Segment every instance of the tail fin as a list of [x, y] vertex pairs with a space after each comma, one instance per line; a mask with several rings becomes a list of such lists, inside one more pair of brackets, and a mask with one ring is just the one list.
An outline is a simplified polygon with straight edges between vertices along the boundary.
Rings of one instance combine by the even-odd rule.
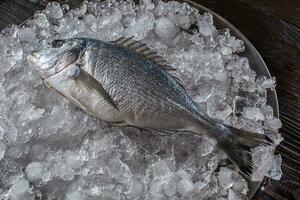
[[228, 126], [222, 124], [222, 131], [224, 134], [220, 137], [216, 137], [218, 142], [219, 147], [223, 149], [228, 156], [231, 161], [240, 169], [241, 175], [246, 178], [250, 178], [252, 174], [253, 170], [253, 163], [251, 149], [260, 146], [268, 146], [272, 144], [272, 140], [269, 139], [266, 135], [250, 132], [245, 131]]

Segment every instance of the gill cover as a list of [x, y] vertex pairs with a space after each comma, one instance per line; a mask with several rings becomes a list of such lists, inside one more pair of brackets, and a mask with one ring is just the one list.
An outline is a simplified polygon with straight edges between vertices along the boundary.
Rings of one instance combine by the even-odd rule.
[[66, 67], [74, 63], [79, 59], [83, 52], [84, 47], [79, 39], [67, 39], [65, 40], [55, 40], [50, 43], [43, 45], [38, 49], [30, 55], [27, 56], [27, 60], [29, 65], [35, 68], [40, 74], [42, 78], [46, 78], [55, 74], [59, 72]]

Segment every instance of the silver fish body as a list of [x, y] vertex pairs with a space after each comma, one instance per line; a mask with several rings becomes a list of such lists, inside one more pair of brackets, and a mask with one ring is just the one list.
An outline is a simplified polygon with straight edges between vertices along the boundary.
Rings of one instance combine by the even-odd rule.
[[[117, 125], [129, 125], [144, 128], [154, 129], [166, 131], [176, 131], [183, 130], [192, 132], [196, 134], [201, 134], [206, 133], [208, 136], [213, 137], [217, 140], [220, 147], [227, 153], [229, 157], [240, 169], [243, 174], [247, 176], [251, 173], [252, 167], [252, 163], [251, 156], [249, 156], [250, 148], [260, 145], [268, 144], [269, 140], [262, 135], [242, 131], [222, 124], [212, 119], [203, 112], [191, 98], [187, 93], [183, 86], [158, 63], [146, 55], [151, 55], [151, 51], [142, 44], [134, 41], [130, 43], [129, 39], [121, 39], [117, 42], [106, 42], [92, 39], [82, 38], [73, 38], [71, 39], [54, 41], [53, 45], [47, 49], [35, 54], [28, 56], [28, 60], [29, 64], [37, 68], [47, 85], [77, 105], [85, 111], [101, 119]], [[51, 49], [62, 49], [55, 51], [57, 60], [52, 67], [44, 67], [42, 63], [47, 63], [47, 59], [42, 55], [47, 55]], [[240, 152], [246, 158], [241, 158], [239, 154]], [[53, 54], [50, 59], [53, 60]], [[128, 47], [136, 45], [136, 47]]]

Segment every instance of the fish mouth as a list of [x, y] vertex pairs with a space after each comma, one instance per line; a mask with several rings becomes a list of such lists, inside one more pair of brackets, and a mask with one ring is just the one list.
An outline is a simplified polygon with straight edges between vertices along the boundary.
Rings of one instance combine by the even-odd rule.
[[37, 58], [33, 55], [27, 55], [27, 62], [29, 65], [34, 67], [35, 68], [39, 69], [39, 67], [37, 63], [38, 63], [38, 62]]
[[32, 54], [28, 55], [27, 56], [27, 61], [28, 65], [32, 67], [39, 72], [40, 76], [44, 79], [45, 79], [53, 74], [52, 66], [46, 63], [47, 62], [42, 62], [42, 58], [41, 55], [36, 52], [32, 52]]

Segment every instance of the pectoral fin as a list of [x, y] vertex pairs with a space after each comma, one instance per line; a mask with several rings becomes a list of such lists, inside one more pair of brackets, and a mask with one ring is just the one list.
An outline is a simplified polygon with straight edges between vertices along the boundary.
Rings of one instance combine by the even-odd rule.
[[93, 93], [97, 95], [101, 95], [104, 99], [107, 102], [115, 108], [115, 109], [119, 110], [116, 103], [115, 102], [110, 95], [105, 89], [102, 84], [93, 78], [89, 73], [82, 69], [80, 69], [80, 72], [78, 76], [75, 80], [75, 81], [78, 86], [78, 87], [83, 88], [87, 91]]

